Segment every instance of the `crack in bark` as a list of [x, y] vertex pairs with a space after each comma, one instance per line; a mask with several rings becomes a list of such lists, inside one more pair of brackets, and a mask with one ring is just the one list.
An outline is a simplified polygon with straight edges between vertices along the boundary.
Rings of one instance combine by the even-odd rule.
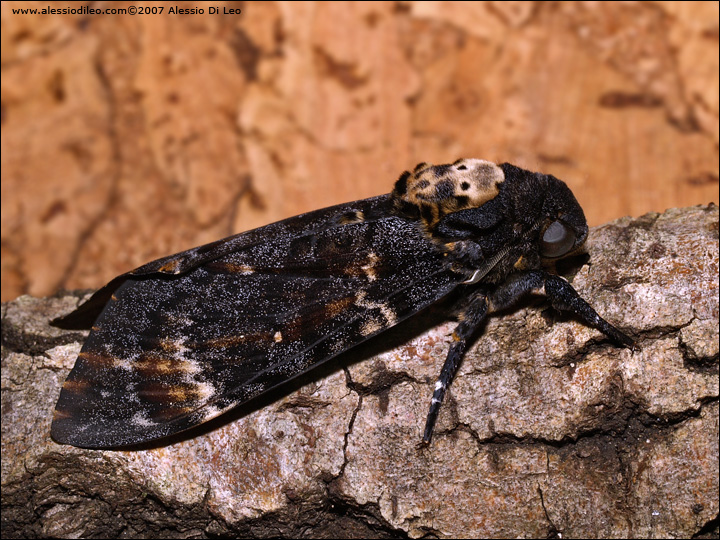
[[546, 518], [550, 526], [547, 538], [561, 538], [562, 536], [561, 532], [555, 525], [549, 514], [549, 513], [545, 504], [543, 493], [541, 488], [539, 484], [537, 486], [537, 491], [540, 498], [542, 508], [544, 512]]

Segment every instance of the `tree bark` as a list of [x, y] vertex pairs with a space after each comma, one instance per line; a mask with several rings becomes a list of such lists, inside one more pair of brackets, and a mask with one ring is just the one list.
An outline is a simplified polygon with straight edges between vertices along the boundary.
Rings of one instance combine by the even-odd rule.
[[174, 441], [135, 451], [93, 451], [58, 445], [49, 438], [49, 427], [59, 390], [87, 334], [54, 329], [47, 321], [74, 308], [79, 294], [37, 299], [25, 296], [2, 306], [2, 538], [74, 537], [201, 538], [217, 536], [347, 538], [422, 537], [710, 537], [718, 534], [718, 207], [711, 204], [622, 219], [591, 230], [587, 257], [571, 261], [559, 269], [602, 316], [637, 339], [638, 350], [620, 349], [597, 332], [572, 319], [558, 318], [542, 299], [531, 299], [512, 313], [492, 318], [466, 357], [444, 403], [431, 446], [419, 445], [433, 386], [451, 342], [452, 322], [443, 322], [439, 309], [420, 314], [308, 377]]

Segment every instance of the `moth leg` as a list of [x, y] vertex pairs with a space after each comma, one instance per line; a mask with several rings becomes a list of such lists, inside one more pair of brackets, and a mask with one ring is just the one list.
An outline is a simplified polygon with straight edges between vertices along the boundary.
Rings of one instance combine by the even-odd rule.
[[634, 341], [629, 337], [606, 321], [584, 300], [566, 280], [558, 276], [539, 270], [534, 270], [517, 275], [495, 291], [490, 297], [491, 311], [496, 311], [508, 307], [526, 293], [533, 291], [538, 292], [543, 292], [551, 302], [554, 308], [560, 311], [571, 312], [584, 323], [599, 330], [618, 344], [634, 349]]
[[618, 344], [634, 349], [635, 345], [634, 341], [628, 336], [603, 319], [577, 292], [566, 280], [551, 274], [545, 274], [545, 294], [550, 299], [553, 306], [560, 311], [568, 311], [574, 314], [586, 324], [599, 330]]
[[457, 342], [451, 347], [436, 384], [426, 422], [423, 438], [425, 445], [430, 442], [432, 434], [446, 390], [456, 375], [462, 358], [467, 348], [468, 343], [475, 331], [485, 319], [489, 311], [495, 311], [509, 306], [525, 294], [543, 285], [545, 272], [532, 271], [524, 273], [517, 274], [507, 282], [498, 288], [490, 295], [484, 292], [478, 292], [466, 309], [460, 322], [453, 333], [453, 339]]
[[544, 292], [554, 307], [560, 311], [570, 311], [586, 324], [596, 328], [621, 345], [634, 348], [634, 341], [629, 337], [600, 317], [594, 309], [583, 299], [567, 281], [558, 276], [536, 270], [517, 274], [490, 294], [483, 293], [472, 300], [465, 312], [463, 319], [453, 333], [453, 339], [457, 342], [451, 347], [435, 387], [422, 441], [426, 444], [430, 442], [441, 404], [446, 391], [456, 374], [463, 355], [474, 332], [490, 312], [501, 310], [510, 306], [523, 296], [531, 291]]
[[427, 417], [423, 438], [424, 444], [429, 444], [432, 434], [446, 390], [457, 373], [461, 360], [466, 350], [471, 337], [486, 317], [488, 312], [488, 303], [487, 296], [483, 293], [475, 297], [467, 307], [460, 322], [454, 331], [452, 335], [455, 342], [449, 352], [435, 387]]

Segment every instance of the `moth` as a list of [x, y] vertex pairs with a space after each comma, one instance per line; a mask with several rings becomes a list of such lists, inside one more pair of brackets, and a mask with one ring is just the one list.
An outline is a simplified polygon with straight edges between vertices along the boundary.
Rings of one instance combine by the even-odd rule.
[[310, 212], [157, 260], [115, 278], [72, 313], [52, 322], [65, 329], [92, 328], [60, 393], [50, 433], [56, 442], [91, 448], [110, 448], [146, 442], [186, 430], [276, 387], [393, 326], [456, 291], [464, 301], [450, 349], [434, 389], [422, 440], [429, 444], [443, 398], [476, 331], [490, 313], [507, 308], [529, 292], [544, 293], [556, 309], [566, 311], [620, 345], [633, 347], [632, 339], [600, 317], [566, 280], [550, 271], [555, 260], [578, 252], [587, 238], [588, 228], [583, 211], [568, 186], [553, 176], [477, 159], [462, 159], [447, 165], [420, 164], [402, 174], [388, 194]]

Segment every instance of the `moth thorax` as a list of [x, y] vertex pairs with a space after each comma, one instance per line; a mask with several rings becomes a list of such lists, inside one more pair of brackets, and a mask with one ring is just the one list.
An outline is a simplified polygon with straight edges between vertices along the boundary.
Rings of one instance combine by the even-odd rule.
[[503, 170], [493, 162], [477, 159], [460, 159], [452, 164], [442, 165], [419, 164], [414, 170], [403, 173], [396, 183], [392, 194], [393, 204], [398, 212], [409, 217], [421, 219], [427, 227], [432, 228], [444, 216], [450, 213], [470, 208], [478, 207], [497, 196], [499, 192], [499, 186], [505, 179]]

